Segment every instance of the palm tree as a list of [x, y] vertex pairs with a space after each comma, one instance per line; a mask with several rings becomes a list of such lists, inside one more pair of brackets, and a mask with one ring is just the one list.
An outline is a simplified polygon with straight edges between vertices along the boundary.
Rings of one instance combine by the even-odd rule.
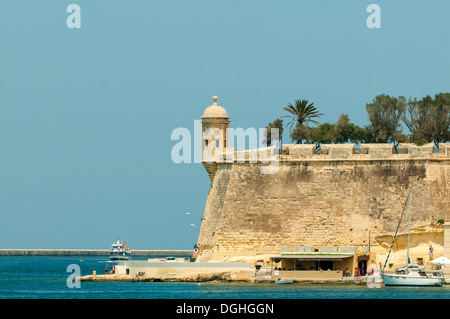
[[281, 117], [292, 117], [291, 121], [286, 124], [290, 126], [290, 132], [292, 132], [292, 128], [295, 123], [295, 126], [302, 125], [309, 127], [310, 123], [318, 125], [319, 123], [312, 119], [324, 115], [321, 113], [319, 113], [317, 107], [315, 107], [313, 103], [309, 103], [308, 100], [295, 100], [295, 106], [290, 103], [283, 109], [292, 114]]

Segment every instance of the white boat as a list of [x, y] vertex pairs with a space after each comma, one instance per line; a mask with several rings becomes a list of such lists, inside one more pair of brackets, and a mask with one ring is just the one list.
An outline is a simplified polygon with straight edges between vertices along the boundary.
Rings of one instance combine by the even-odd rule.
[[423, 271], [414, 270], [410, 270], [404, 274], [397, 273], [393, 274], [383, 274], [382, 277], [385, 286], [436, 286], [441, 287], [445, 282], [445, 277], [434, 274], [429, 274]]
[[[412, 192], [410, 190], [409, 199], [409, 207], [408, 230], [406, 264], [404, 268], [397, 269], [395, 273], [388, 273], [384, 272], [384, 267], [381, 276], [385, 286], [432, 286], [441, 287], [445, 282], [445, 278], [442, 273], [435, 272], [431, 273], [424, 272], [424, 267], [410, 263], [409, 255], [410, 235], [411, 213]], [[391, 247], [391, 250], [397, 234], [396, 231]], [[390, 253], [390, 250], [385, 263], [386, 264]]]
[[117, 242], [113, 243], [110, 250], [109, 259], [113, 261], [118, 260], [130, 260], [131, 258], [131, 248], [127, 245], [125, 241], [122, 244], [118, 239]]

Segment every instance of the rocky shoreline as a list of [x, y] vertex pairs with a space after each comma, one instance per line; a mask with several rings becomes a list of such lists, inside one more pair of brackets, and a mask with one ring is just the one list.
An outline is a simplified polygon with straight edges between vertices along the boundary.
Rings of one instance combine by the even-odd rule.
[[244, 271], [232, 271], [222, 272], [200, 273], [173, 275], [145, 276], [117, 275], [113, 274], [103, 275], [91, 275], [80, 277], [80, 281], [85, 282], [209, 282], [213, 281], [234, 282], [254, 282], [255, 272], [251, 270], [246, 270]]

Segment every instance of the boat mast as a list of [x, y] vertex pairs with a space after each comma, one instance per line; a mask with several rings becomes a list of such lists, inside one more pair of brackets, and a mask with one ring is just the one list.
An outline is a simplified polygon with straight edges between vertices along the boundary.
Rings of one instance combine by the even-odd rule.
[[406, 272], [408, 271], [409, 261], [409, 255], [410, 237], [410, 233], [411, 215], [411, 208], [412, 196], [412, 192], [410, 189], [410, 198], [409, 209], [408, 226], [408, 237], [407, 246], [406, 263]]

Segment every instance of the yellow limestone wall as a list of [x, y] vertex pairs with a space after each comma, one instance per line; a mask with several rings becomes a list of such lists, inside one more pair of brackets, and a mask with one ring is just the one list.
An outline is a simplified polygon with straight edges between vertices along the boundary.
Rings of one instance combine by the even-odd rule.
[[[235, 256], [252, 256], [260, 254], [280, 254], [282, 247], [309, 246], [317, 248], [324, 246], [369, 246], [369, 235], [371, 249], [386, 254], [393, 236], [410, 189], [413, 193], [412, 212], [412, 227], [436, 224], [438, 219], [450, 220], [450, 154], [443, 152], [432, 154], [428, 152], [392, 154], [390, 148], [375, 148], [377, 152], [369, 145], [363, 154], [356, 154], [351, 148], [337, 149], [323, 147], [326, 155], [312, 155], [308, 149], [306, 155], [293, 146], [291, 152], [286, 145], [280, 158], [278, 171], [273, 174], [261, 174], [261, 163], [247, 163], [217, 164], [217, 169], [212, 176], [212, 185], [207, 199], [203, 221], [198, 241], [199, 261], [222, 260]], [[430, 232], [436, 255], [443, 249], [443, 229]], [[423, 243], [420, 253], [427, 253], [428, 238], [425, 231], [420, 242], [412, 243], [411, 251]], [[400, 228], [401, 234], [407, 231], [407, 210]]]

